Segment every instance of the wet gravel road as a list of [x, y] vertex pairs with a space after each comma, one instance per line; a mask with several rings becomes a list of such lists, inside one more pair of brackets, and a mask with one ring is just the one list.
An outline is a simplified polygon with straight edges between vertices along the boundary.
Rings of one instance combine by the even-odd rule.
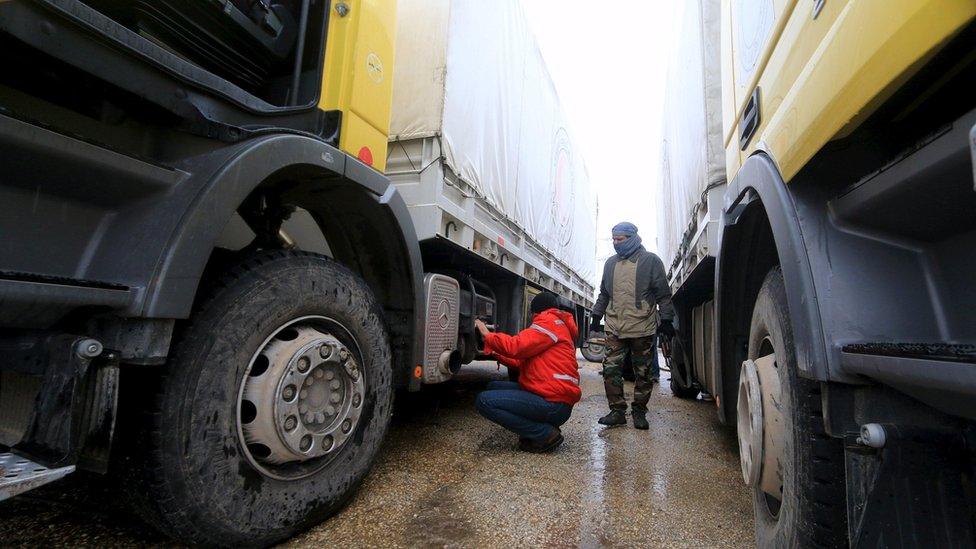
[[[455, 382], [432, 387], [399, 403], [387, 443], [376, 466], [349, 505], [329, 521], [290, 541], [286, 546], [481, 547], [547, 546], [614, 547], [745, 547], [753, 545], [751, 503], [740, 478], [734, 433], [717, 425], [712, 402], [677, 400], [666, 387], [657, 386], [649, 406], [650, 431], [637, 431], [628, 425], [606, 429], [595, 422], [607, 409], [598, 365], [584, 363], [581, 371], [584, 397], [563, 429], [565, 443], [552, 455], [534, 455], [517, 452], [515, 436], [479, 417], [473, 407], [474, 396], [489, 380], [506, 378], [492, 363], [465, 367]], [[0, 505], [0, 545], [76, 546], [166, 546], [172, 543], [125, 512], [101, 482], [79, 475]]]

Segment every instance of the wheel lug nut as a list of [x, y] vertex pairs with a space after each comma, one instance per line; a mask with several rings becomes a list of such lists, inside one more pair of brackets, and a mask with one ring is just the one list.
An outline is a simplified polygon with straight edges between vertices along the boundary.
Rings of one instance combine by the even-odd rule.
[[348, 351], [345, 349], [341, 349], [339, 353], [339, 357], [341, 361], [344, 361], [348, 359], [349, 355]]
[[361, 403], [361, 399], [360, 395], [356, 394], [358, 395], [354, 395], [352, 402], [352, 403], [354, 407], [358, 407]]
[[284, 421], [284, 426], [286, 431], [290, 431], [295, 428], [297, 424], [297, 420], [295, 416], [290, 416]]
[[330, 385], [332, 389], [338, 389], [341, 385], [342, 384], [338, 381], [340, 380], [334, 380], [332, 381], [331, 381]]
[[319, 348], [319, 353], [322, 358], [327, 359], [332, 355], [333, 351], [332, 345], [324, 344]]
[[341, 399], [340, 395], [336, 393], [332, 393], [330, 396], [330, 401], [333, 403], [338, 403]]
[[311, 448], [312, 442], [312, 438], [309, 434], [302, 437], [300, 443], [300, 447], [301, 451], [306, 452]]
[[347, 433], [350, 431], [351, 427], [351, 423], [349, 419], [347, 419], [343, 421], [342, 426], [342, 431], [343, 433]]
[[324, 375], [321, 369], [317, 369], [313, 374], [316, 379], [321, 379], [323, 376]]
[[335, 373], [331, 370], [330, 370], [326, 372], [325, 376], [327, 380], [331, 380], [335, 377]]
[[282, 395], [285, 400], [289, 401], [293, 399], [296, 393], [296, 389], [294, 385], [287, 385], [283, 390]]
[[309, 369], [310, 363], [309, 358], [303, 356], [298, 359], [297, 364], [297, 368], [299, 372], [304, 373]]
[[326, 435], [322, 440], [322, 449], [326, 451], [330, 450], [333, 444], [333, 437], [330, 435]]

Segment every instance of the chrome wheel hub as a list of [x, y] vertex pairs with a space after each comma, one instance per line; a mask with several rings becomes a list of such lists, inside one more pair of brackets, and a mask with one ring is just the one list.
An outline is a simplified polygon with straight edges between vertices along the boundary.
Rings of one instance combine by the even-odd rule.
[[741, 367], [737, 407], [737, 433], [739, 444], [740, 463], [744, 481], [749, 486], [755, 486], [758, 482], [762, 461], [763, 418], [761, 391], [756, 370], [755, 363], [751, 360], [746, 360]]
[[351, 349], [321, 326], [310, 323], [295, 323], [279, 329], [253, 358], [244, 381], [239, 411], [239, 420], [245, 445], [253, 461], [258, 465], [276, 465], [305, 461], [335, 453], [355, 430], [361, 415], [365, 387], [360, 364]]
[[775, 354], [768, 354], [753, 360], [747, 360], [743, 363], [740, 375], [737, 409], [737, 430], [743, 478], [747, 485], [755, 487], [776, 500], [781, 500], [783, 483], [782, 466], [784, 448], [785, 422], [782, 411], [782, 399], [779, 375]]

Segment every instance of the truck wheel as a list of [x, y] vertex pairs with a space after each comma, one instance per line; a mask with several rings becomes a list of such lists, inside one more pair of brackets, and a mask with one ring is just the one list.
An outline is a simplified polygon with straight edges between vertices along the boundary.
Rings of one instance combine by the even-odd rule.
[[[587, 361], [600, 364], [604, 360], [606, 353], [606, 349], [604, 345], [600, 344], [587, 342], [586, 346], [581, 348], [581, 353]], [[598, 339], [604, 337], [606, 337], [598, 332], [593, 332], [589, 335], [591, 339]]]
[[675, 397], [683, 399], [696, 399], [700, 391], [695, 385], [690, 370], [691, 365], [686, 361], [683, 349], [678, 335], [672, 341], [672, 357], [670, 361], [670, 375], [669, 386], [672, 393]]
[[164, 532], [192, 545], [266, 546], [287, 538], [331, 515], [354, 492], [372, 464], [389, 425], [393, 399], [390, 343], [378, 304], [362, 279], [330, 259], [309, 253], [275, 251], [253, 255], [215, 284], [177, 336], [151, 412], [134, 487], [149, 510], [148, 519]]
[[[602, 346], [590, 345], [585, 348], [581, 348], [581, 352], [585, 359], [589, 362], [600, 364], [605, 357], [605, 352]], [[600, 347], [600, 349], [594, 350], [593, 347]]]
[[694, 387], [682, 387], [679, 381], [674, 377], [673, 372], [669, 382], [669, 387], [673, 395], [677, 398], [691, 400], [696, 399], [700, 391]]
[[743, 475], [753, 494], [757, 546], [762, 547], [839, 547], [847, 545], [846, 511], [843, 450], [841, 443], [824, 432], [819, 383], [798, 376], [793, 336], [782, 273], [777, 267], [768, 274], [760, 290], [752, 318], [747, 359], [743, 364], [740, 379], [737, 415], [738, 434]]

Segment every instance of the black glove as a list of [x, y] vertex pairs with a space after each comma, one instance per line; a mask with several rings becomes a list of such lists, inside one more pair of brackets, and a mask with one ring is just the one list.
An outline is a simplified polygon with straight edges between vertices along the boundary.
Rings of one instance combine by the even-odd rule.
[[671, 320], [661, 320], [658, 325], [657, 332], [658, 336], [662, 336], [668, 339], [671, 339], [675, 336], [676, 332]]
[[598, 332], [602, 331], [601, 321], [603, 317], [600, 315], [591, 315], [590, 332]]

